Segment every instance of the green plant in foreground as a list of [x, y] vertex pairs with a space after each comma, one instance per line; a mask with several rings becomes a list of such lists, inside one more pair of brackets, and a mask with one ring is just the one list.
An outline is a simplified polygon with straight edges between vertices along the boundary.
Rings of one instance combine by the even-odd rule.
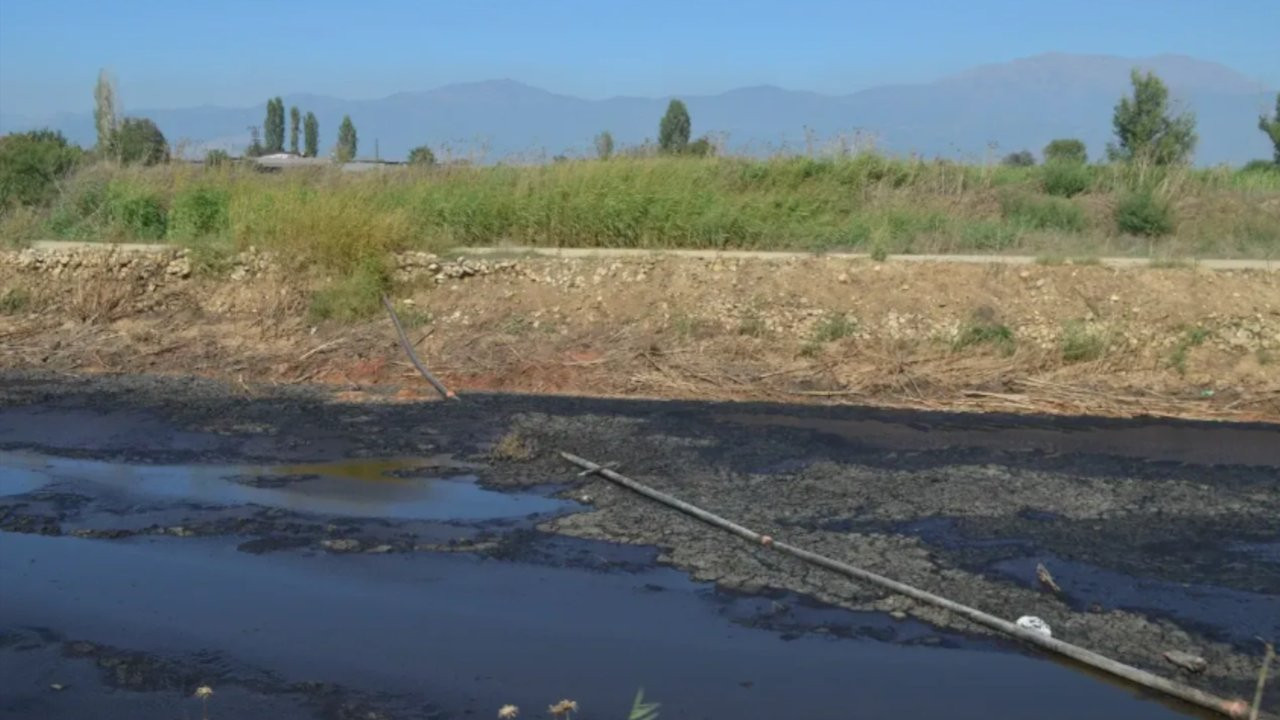
[[381, 306], [381, 296], [389, 287], [389, 274], [379, 260], [371, 259], [358, 265], [352, 273], [332, 281], [314, 293], [310, 308], [310, 315], [317, 320], [329, 320], [350, 321], [368, 317], [376, 313]]
[[1186, 329], [1178, 342], [1170, 358], [1170, 366], [1177, 371], [1179, 375], [1185, 375], [1187, 368], [1187, 361], [1190, 350], [1203, 344], [1212, 335], [1208, 329], [1201, 327]]
[[837, 313], [833, 312], [825, 316], [814, 326], [813, 339], [815, 343], [827, 343], [848, 337], [855, 333], [858, 324], [844, 313]]
[[126, 237], [147, 240], [159, 240], [166, 235], [168, 223], [168, 215], [165, 208], [162, 196], [143, 187], [127, 183], [112, 182], [107, 188], [105, 203], [108, 218], [114, 230], [124, 233]]
[[215, 237], [205, 236], [187, 239], [183, 242], [187, 250], [187, 258], [194, 274], [209, 277], [221, 277], [227, 275], [234, 266], [236, 253], [234, 248], [228, 241]]
[[1063, 360], [1069, 363], [1083, 362], [1096, 360], [1105, 355], [1109, 343], [1105, 334], [1097, 328], [1093, 328], [1081, 321], [1071, 321], [1064, 325], [1061, 337], [1061, 349]]
[[0, 314], [7, 315], [15, 314], [22, 311], [30, 304], [31, 298], [29, 291], [23, 288], [10, 288], [2, 295], [0, 295]]
[[761, 337], [766, 334], [767, 328], [764, 320], [758, 315], [753, 313], [742, 318], [737, 328], [737, 332], [740, 336], [753, 337]]
[[1174, 212], [1170, 203], [1148, 190], [1129, 193], [1123, 196], [1117, 204], [1114, 211], [1114, 218], [1117, 229], [1121, 232], [1139, 236], [1154, 237], [1166, 236], [1175, 230]]
[[984, 321], [976, 318], [961, 329], [954, 340], [952, 345], [953, 349], [958, 351], [976, 345], [992, 345], [1004, 355], [1011, 355], [1016, 348], [1016, 341], [1013, 331], [1006, 325], [990, 321]]
[[230, 193], [225, 189], [209, 186], [197, 186], [184, 190], [175, 196], [169, 215], [168, 232], [171, 237], [181, 239], [199, 238], [225, 233], [229, 228], [229, 215]]
[[643, 688], [638, 690], [631, 709], [629, 712], [627, 720], [658, 720], [659, 715], [660, 703], [645, 702]]

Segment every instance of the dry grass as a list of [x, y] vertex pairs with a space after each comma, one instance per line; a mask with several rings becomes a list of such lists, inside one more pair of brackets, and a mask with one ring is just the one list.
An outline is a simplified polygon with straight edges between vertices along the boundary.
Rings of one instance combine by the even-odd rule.
[[[469, 389], [725, 400], [840, 401], [934, 408], [1125, 414], [1141, 413], [1250, 418], [1280, 417], [1280, 376], [1274, 372], [1280, 287], [1275, 273], [1184, 271], [1073, 266], [881, 264], [835, 258], [813, 258], [792, 262], [687, 260], [668, 258], [625, 260], [524, 259], [521, 273], [472, 277], [452, 287], [429, 284], [412, 292], [413, 305], [431, 310], [430, 339], [417, 347], [425, 364], [463, 395]], [[66, 304], [81, 279], [32, 287], [32, 305], [40, 314], [0, 315], [0, 367], [28, 367], [41, 358], [51, 370], [142, 367], [159, 372], [190, 372], [269, 382], [328, 381], [350, 387], [393, 382], [419, 398], [430, 392], [395, 348], [390, 326], [382, 317], [322, 325], [315, 335], [304, 321], [305, 296], [292, 289], [295, 278], [265, 275], [232, 284], [199, 277], [175, 288], [140, 294], [93, 324], [78, 328], [74, 343], [59, 328], [72, 311]], [[538, 451], [517, 434], [499, 441], [494, 456], [520, 462]], [[81, 307], [110, 307], [82, 291]]]

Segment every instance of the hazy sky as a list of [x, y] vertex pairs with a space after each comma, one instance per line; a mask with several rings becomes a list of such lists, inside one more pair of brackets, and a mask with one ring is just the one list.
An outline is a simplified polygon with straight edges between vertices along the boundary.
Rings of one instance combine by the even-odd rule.
[[358, 100], [467, 80], [512, 78], [554, 91], [583, 96], [694, 94], [764, 83], [838, 94], [877, 84], [926, 81], [976, 65], [1054, 51], [1144, 56], [1173, 52], [1221, 62], [1273, 87], [1280, 86], [1280, 0], [784, 0], [447, 0], [0, 0], [0, 112], [32, 116], [90, 109], [93, 82], [100, 66], [115, 74], [125, 108], [257, 104], [266, 96], [306, 91]]

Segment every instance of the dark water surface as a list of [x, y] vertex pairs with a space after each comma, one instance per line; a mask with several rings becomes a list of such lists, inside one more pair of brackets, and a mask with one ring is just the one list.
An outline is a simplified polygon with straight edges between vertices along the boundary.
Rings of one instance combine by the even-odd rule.
[[[0, 532], [0, 718], [135, 720], [200, 717], [202, 706], [189, 695], [197, 683], [213, 683], [212, 719], [493, 717], [499, 705], [514, 703], [530, 718], [563, 696], [579, 701], [583, 718], [623, 718], [638, 687], [663, 704], [661, 718], [1045, 718], [1171, 718], [1187, 712], [996, 640], [943, 630], [918, 621], [836, 608], [791, 593], [731, 593], [658, 563], [655, 549], [560, 537], [532, 529], [539, 522], [587, 507], [556, 495], [557, 485], [513, 493], [477, 483], [484, 470], [441, 454], [314, 463], [262, 464], [122, 461], [119, 453], [208, 452], [230, 446], [225, 438], [167, 426], [150, 415], [119, 413], [112, 422], [80, 410], [26, 408], [0, 412], [0, 513], [47, 512], [49, 523]], [[1045, 553], [1033, 545], [1000, 537], [968, 539], [1009, 553], [985, 567], [989, 574], [1024, 578], [1037, 561], [1052, 564], [1066, 589], [1209, 627], [1232, 641], [1275, 629], [1280, 607], [1266, 594], [1146, 581]], [[467, 540], [508, 537], [503, 552], [461, 546], [458, 551], [325, 552], [312, 542], [270, 553], [247, 552], [236, 530], [173, 536], [139, 529], [153, 517], [198, 528], [201, 518], [246, 517], [266, 509], [291, 521], [277, 534], [302, 533], [306, 523], [394, 539], [409, 528], [446, 526]], [[1058, 434], [1041, 426], [1015, 436], [1041, 452], [1076, 452], [1079, 444], [1101, 443], [1136, 459], [1150, 446], [1160, 462], [1185, 462], [1199, 453], [1216, 462], [1216, 451], [1187, 449], [1191, 434], [1163, 435], [1133, 429], [1116, 439], [1102, 429]], [[960, 441], [997, 446], [979, 427], [933, 434], [904, 424], [878, 438], [886, 452]], [[900, 530], [942, 547], [965, 543], [943, 519], [924, 519]], [[1229, 545], [1235, 556], [1274, 565], [1276, 544], [1253, 539]], [[1248, 428], [1243, 464], [1274, 461], [1263, 429]], [[809, 427], [815, 421], [720, 417], [731, 425]], [[129, 527], [115, 538], [70, 536], [75, 528]], [[49, 446], [75, 447], [75, 457], [60, 457]], [[259, 438], [255, 458], [271, 444]], [[839, 432], [866, 430], [855, 422]]]

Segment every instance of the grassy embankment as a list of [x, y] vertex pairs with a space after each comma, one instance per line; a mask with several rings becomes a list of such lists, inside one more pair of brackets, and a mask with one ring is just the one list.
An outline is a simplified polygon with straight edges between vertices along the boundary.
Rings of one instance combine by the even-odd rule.
[[222, 256], [251, 245], [297, 259], [324, 272], [344, 276], [348, 293], [367, 297], [385, 284], [384, 258], [392, 250], [505, 244], [574, 247], [848, 250], [882, 253], [1020, 253], [1052, 258], [1134, 255], [1161, 258], [1198, 256], [1270, 258], [1280, 256], [1280, 172], [1273, 170], [1141, 170], [1127, 166], [1054, 165], [1028, 168], [964, 166], [950, 163], [898, 160], [865, 154], [836, 158], [783, 157], [771, 159], [616, 158], [608, 161], [575, 161], [536, 166], [446, 167], [356, 174], [327, 169], [264, 174], [237, 167], [207, 168], [178, 165], [138, 168], [88, 166], [68, 178], [50, 208], [12, 210], [0, 218], [0, 242], [17, 243], [34, 238], [121, 241], [167, 241], [193, 246], [202, 265], [215, 271]]

